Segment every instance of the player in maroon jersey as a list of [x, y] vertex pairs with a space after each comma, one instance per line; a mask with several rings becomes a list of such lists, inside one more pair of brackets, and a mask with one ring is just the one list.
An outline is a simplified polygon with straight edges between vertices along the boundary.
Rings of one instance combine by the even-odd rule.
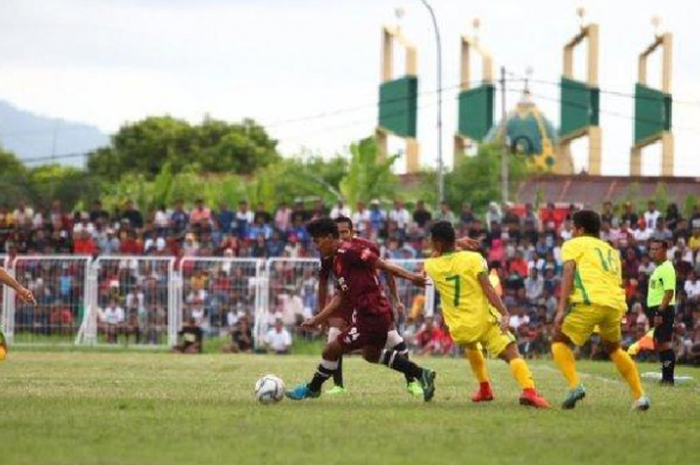
[[360, 349], [364, 358], [371, 363], [381, 363], [395, 370], [419, 380], [423, 389], [424, 401], [430, 401], [434, 395], [435, 371], [422, 368], [410, 361], [395, 350], [384, 349], [388, 332], [393, 321], [390, 306], [377, 277], [378, 268], [421, 286], [425, 286], [425, 278], [383, 260], [363, 241], [344, 242], [340, 240], [337, 225], [332, 219], [322, 218], [311, 222], [307, 228], [323, 259], [331, 259], [336, 284], [340, 291], [319, 314], [303, 323], [303, 327], [316, 327], [324, 323], [345, 303], [353, 308], [352, 322], [335, 340], [327, 344], [322, 355], [322, 360], [311, 382], [286, 393], [287, 397], [296, 400], [319, 397], [323, 383], [332, 376], [337, 367], [339, 358], [345, 353]]
[[[340, 309], [328, 319], [328, 342], [332, 342], [351, 323], [353, 308], [348, 305], [341, 305]], [[339, 236], [342, 241], [353, 241], [365, 243], [378, 257], [380, 254], [379, 249], [375, 243], [355, 237], [352, 220], [344, 215], [333, 219], [338, 226]], [[320, 275], [318, 297], [320, 309], [325, 306], [327, 298], [328, 282], [332, 272], [332, 259], [322, 259], [322, 265]], [[409, 359], [409, 351], [404, 339], [398, 331], [394, 322], [391, 326], [387, 335], [386, 348], [395, 350], [405, 357]], [[395, 277], [390, 273], [386, 273], [386, 282], [393, 306], [396, 311], [395, 317], [405, 315], [405, 308], [399, 297]], [[338, 361], [338, 366], [333, 375], [334, 387], [326, 394], [335, 395], [347, 392], [343, 380], [343, 356]], [[422, 397], [423, 393], [420, 383], [409, 375], [406, 375], [407, 391], [417, 397]]]

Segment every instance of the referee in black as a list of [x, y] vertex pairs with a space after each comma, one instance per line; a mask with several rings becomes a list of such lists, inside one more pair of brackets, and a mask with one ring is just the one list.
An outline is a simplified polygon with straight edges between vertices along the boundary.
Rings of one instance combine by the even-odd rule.
[[656, 265], [650, 279], [647, 297], [647, 306], [648, 316], [654, 327], [654, 346], [662, 366], [662, 374], [661, 385], [674, 386], [674, 374], [676, 357], [672, 345], [674, 329], [674, 309], [676, 302], [676, 273], [672, 261], [667, 259], [667, 241], [652, 239], [650, 243], [650, 256]]

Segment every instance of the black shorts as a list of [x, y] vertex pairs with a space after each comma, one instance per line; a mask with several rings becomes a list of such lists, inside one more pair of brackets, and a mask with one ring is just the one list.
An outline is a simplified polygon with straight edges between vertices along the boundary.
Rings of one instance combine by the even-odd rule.
[[658, 314], [662, 316], [662, 321], [661, 325], [655, 327], [654, 336], [654, 340], [655, 344], [667, 343], [671, 343], [674, 330], [674, 326], [675, 310], [673, 306], [668, 306], [666, 310], [662, 312], [658, 312], [658, 306], [653, 307], [649, 307], [647, 313], [648, 318], [651, 325], [654, 326], [654, 320], [657, 315]]

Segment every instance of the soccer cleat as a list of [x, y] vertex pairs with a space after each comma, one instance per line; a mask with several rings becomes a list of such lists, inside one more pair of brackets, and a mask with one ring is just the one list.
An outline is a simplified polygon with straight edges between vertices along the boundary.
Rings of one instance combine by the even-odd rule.
[[521, 405], [533, 407], [538, 408], [547, 409], [550, 407], [546, 399], [538, 394], [535, 389], [525, 389], [519, 399]]
[[586, 394], [585, 388], [582, 383], [580, 385], [570, 390], [569, 394], [562, 404], [562, 409], [571, 409], [575, 408], [577, 402], [585, 398]]
[[650, 402], [648, 397], [644, 395], [643, 396], [639, 398], [634, 402], [632, 407], [631, 410], [636, 411], [645, 411], [649, 409], [650, 407]]
[[425, 394], [424, 393], [423, 389], [418, 381], [411, 381], [411, 382], [407, 384], [407, 392], [415, 397], [421, 397]]
[[488, 402], [493, 400], [494, 398], [490, 385], [487, 385], [487, 387], [481, 387], [473, 393], [471, 397], [471, 401], [476, 403], [481, 402]]
[[436, 372], [430, 369], [423, 369], [420, 381], [423, 391], [423, 397], [425, 402], [431, 401], [434, 396], [435, 390], [435, 386], [434, 384], [436, 376]]
[[331, 396], [335, 395], [344, 394], [348, 392], [348, 390], [342, 386], [337, 385], [332, 388], [326, 392], [327, 395], [331, 395]]
[[317, 398], [321, 395], [321, 391], [313, 391], [306, 385], [299, 385], [291, 391], [286, 391], [285, 394], [286, 397], [292, 400], [303, 400], [309, 398]]

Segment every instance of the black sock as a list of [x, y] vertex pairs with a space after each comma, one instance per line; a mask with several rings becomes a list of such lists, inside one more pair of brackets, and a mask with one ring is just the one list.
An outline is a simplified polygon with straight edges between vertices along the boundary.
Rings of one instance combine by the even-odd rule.
[[380, 358], [381, 363], [394, 370], [403, 373], [408, 379], [409, 375], [413, 379], [417, 379], [421, 377], [423, 372], [422, 368], [409, 360], [396, 351], [394, 350], [384, 350]]
[[676, 356], [672, 349], [668, 349], [663, 351], [659, 353], [659, 357], [662, 365], [662, 381], [669, 383], [674, 383], [674, 376]]
[[[403, 341], [392, 348], [393, 350], [399, 353], [403, 357], [408, 360], [410, 359], [409, 354], [408, 346], [406, 345], [405, 341]], [[406, 381], [409, 384], [415, 381], [417, 379], [412, 376], [408, 374], [404, 373]]]
[[342, 363], [343, 357], [341, 356], [338, 361], [338, 364], [336, 369], [333, 374], [333, 378], [334, 384], [335, 386], [344, 387], [343, 376], [342, 367]]
[[322, 360], [318, 367], [316, 372], [313, 377], [311, 382], [307, 386], [310, 390], [316, 392], [320, 391], [323, 384], [327, 380], [332, 377], [337, 367], [337, 362]]

